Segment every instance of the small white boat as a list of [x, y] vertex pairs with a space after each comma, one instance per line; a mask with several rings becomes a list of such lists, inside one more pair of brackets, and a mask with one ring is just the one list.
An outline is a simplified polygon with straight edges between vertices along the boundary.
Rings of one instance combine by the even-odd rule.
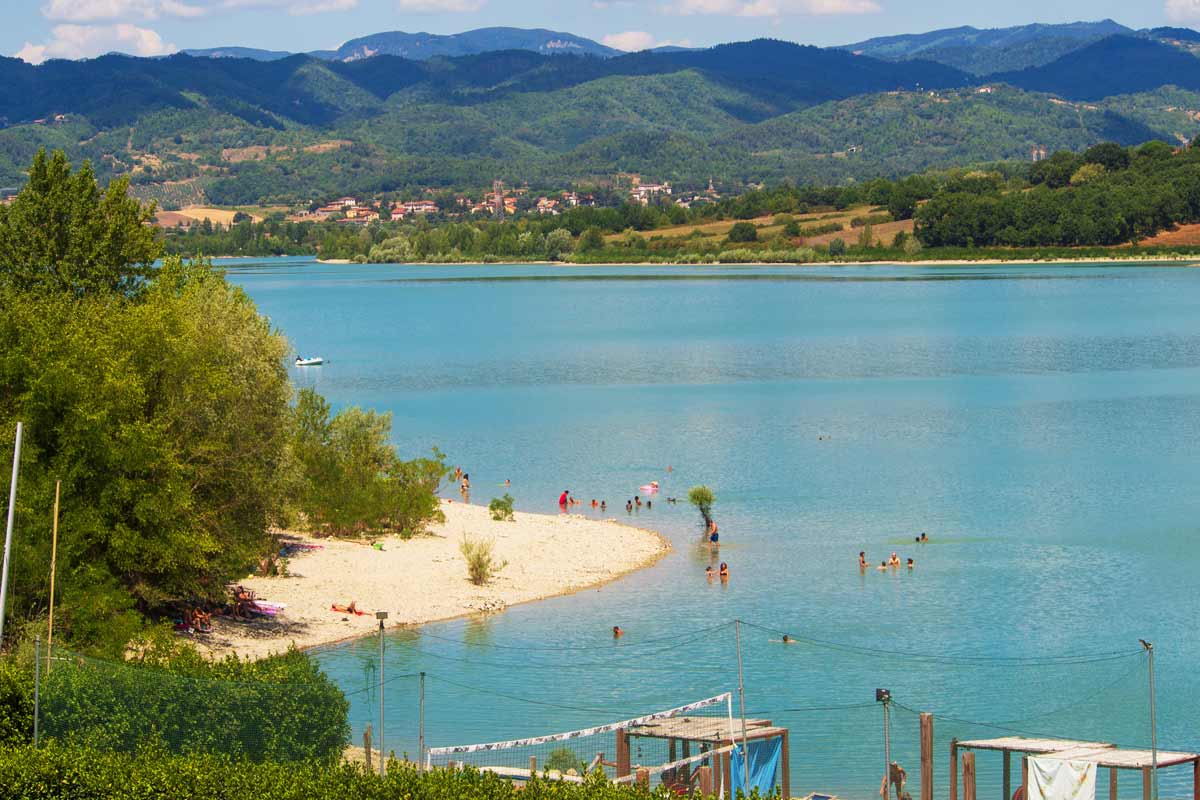
[[325, 360], [321, 357], [310, 357], [306, 358], [297, 356], [294, 363], [296, 367], [309, 366], [315, 366], [322, 365]]

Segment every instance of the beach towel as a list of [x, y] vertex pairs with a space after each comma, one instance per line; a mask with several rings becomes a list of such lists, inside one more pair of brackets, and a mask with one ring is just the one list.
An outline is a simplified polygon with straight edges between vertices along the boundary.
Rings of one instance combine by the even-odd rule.
[[[751, 791], [757, 788], [761, 797], [769, 796], [775, 789], [782, 752], [782, 738], [776, 738], [749, 742], [747, 747], [749, 754], [749, 787]], [[739, 790], [744, 791], [745, 784], [742, 753], [740, 748], [731, 753], [730, 764], [731, 797]]]
[[1095, 800], [1096, 790], [1096, 764], [1091, 762], [1069, 761], [1046, 756], [1028, 758], [1029, 783], [1027, 800]]

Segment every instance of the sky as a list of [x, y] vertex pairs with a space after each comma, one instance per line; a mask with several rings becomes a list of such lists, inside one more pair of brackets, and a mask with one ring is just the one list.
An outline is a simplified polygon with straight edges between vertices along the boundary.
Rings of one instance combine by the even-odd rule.
[[701, 46], [768, 36], [814, 45], [846, 44], [875, 36], [917, 32], [952, 26], [1001, 27], [1037, 22], [1052, 23], [1110, 18], [1133, 28], [1173, 25], [1200, 27], [1200, 0], [1006, 0], [1002, 2], [971, 0], [0, 0], [4, 10], [0, 35], [0, 52], [37, 63], [49, 58], [81, 58], [117, 51], [146, 56], [167, 54], [178, 49], [237, 45], [297, 52], [335, 48], [350, 38], [388, 30], [419, 31], [446, 34], [487, 26], [539, 27], [579, 34], [627, 51], [665, 44]]

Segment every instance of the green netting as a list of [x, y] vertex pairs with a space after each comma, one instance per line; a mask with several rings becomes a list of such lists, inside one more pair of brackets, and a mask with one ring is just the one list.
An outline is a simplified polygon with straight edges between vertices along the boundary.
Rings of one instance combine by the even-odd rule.
[[43, 673], [40, 690], [40, 726], [43, 737], [105, 750], [135, 751], [152, 746], [176, 753], [205, 753], [224, 754], [259, 761], [295, 761], [307, 759], [333, 759], [341, 756], [348, 740], [347, 703], [341, 691], [322, 676], [306, 684], [272, 681], [269, 676], [253, 681], [234, 681], [184, 676], [143, 666], [97, 660], [58, 649], [49, 669]]

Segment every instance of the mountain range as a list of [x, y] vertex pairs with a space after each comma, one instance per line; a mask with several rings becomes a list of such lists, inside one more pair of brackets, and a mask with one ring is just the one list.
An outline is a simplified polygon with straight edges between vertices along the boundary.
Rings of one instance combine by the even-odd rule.
[[[478, 188], [497, 178], [551, 188], [604, 179], [619, 171], [638, 172], [686, 186], [706, 184], [710, 176], [728, 187], [781, 180], [841, 182], [943, 167], [1028, 158], [1109, 139], [1130, 145], [1157, 138], [1177, 144], [1200, 134], [1200, 60], [1191, 53], [1200, 35], [1185, 29], [1130, 31], [1108, 21], [1067, 26], [1027, 26], [1004, 33], [957, 29], [836, 48], [815, 48], [774, 40], [625, 54], [587, 49], [586, 40], [555, 32], [502, 30], [510, 49], [461, 52], [496, 42], [477, 31], [455, 37], [403, 39], [404, 33], [356, 39], [330, 54], [247, 54], [226, 48], [225, 57], [174, 56], [149, 59], [112, 55], [85, 61], [51, 61], [38, 66], [0, 57], [0, 185], [16, 185], [37, 146], [63, 147], [74, 158], [89, 158], [101, 177], [130, 174], [138, 193], [167, 203], [297, 201], [353, 192], [417, 192], [427, 187]], [[1071, 36], [1074, 46], [1047, 62], [1031, 43], [1052, 49]], [[945, 54], [965, 49], [978, 55], [956, 67]], [[1021, 66], [977, 74], [985, 60]], [[383, 52], [390, 47], [410, 48], [408, 57]], [[575, 41], [583, 52], [546, 43]], [[428, 54], [445, 47], [460, 48], [458, 54]]]

